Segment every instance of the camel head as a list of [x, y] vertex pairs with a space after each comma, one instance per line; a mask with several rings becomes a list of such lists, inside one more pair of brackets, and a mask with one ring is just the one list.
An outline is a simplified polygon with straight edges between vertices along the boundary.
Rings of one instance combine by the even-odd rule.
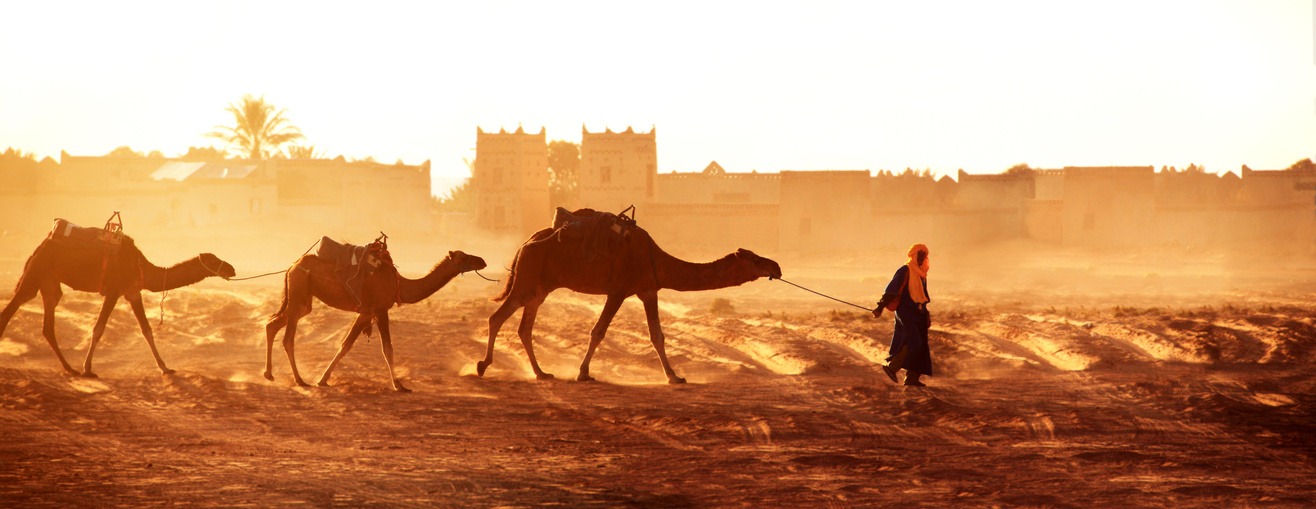
[[448, 255], [448, 259], [456, 263], [461, 273], [464, 272], [479, 270], [487, 267], [485, 260], [477, 256], [467, 254], [461, 251], [450, 251]]
[[779, 264], [772, 260], [757, 255], [749, 250], [739, 248], [733, 256], [749, 267], [753, 274], [755, 279], [762, 277], [767, 277], [771, 279], [779, 278], [783, 275]]
[[233, 266], [210, 253], [202, 253], [197, 258], [203, 267], [211, 273], [226, 280], [235, 276], [236, 272]]

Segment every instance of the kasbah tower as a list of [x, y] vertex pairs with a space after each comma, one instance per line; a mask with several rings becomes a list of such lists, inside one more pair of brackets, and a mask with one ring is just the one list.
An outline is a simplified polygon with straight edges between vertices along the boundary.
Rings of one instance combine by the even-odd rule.
[[[476, 196], [476, 223], [481, 229], [518, 236], [528, 235], [550, 224], [553, 216], [549, 200], [546, 133], [543, 128], [536, 134], [528, 134], [520, 127], [514, 132], [487, 133], [477, 127], [476, 158], [472, 181]], [[572, 208], [586, 207], [617, 214], [631, 205], [641, 206], [654, 199], [657, 170], [656, 127], [645, 133], [637, 133], [629, 127], [623, 132], [606, 131], [592, 134], [582, 125], [578, 182], [579, 203], [563, 205]]]
[[583, 206], [606, 212], [618, 213], [632, 205], [639, 206], [654, 199], [657, 170], [656, 128], [651, 128], [649, 133], [637, 133], [629, 127], [623, 132], [615, 133], [608, 129], [601, 133], [591, 133], [582, 125], [581, 162], [579, 180], [579, 195]]
[[525, 133], [521, 127], [511, 134], [502, 129], [497, 133], [486, 133], [477, 127], [476, 157], [472, 178], [476, 202], [476, 225], [485, 230], [520, 235], [528, 234], [548, 225], [552, 218], [549, 206], [549, 183], [546, 134], [544, 128], [537, 134]]

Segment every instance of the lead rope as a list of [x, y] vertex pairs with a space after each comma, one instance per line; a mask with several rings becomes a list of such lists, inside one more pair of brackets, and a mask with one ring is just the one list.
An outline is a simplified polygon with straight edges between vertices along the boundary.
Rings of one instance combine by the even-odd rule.
[[272, 275], [286, 273], [288, 269], [283, 270], [271, 272], [254, 276], [239, 278], [228, 278], [227, 281], [241, 281], [255, 279]]
[[776, 279], [801, 289], [820, 296], [870, 312], [874, 310], [874, 308], [869, 308], [833, 297], [802, 286], [781, 278], [776, 278]]
[[[165, 319], [165, 311], [164, 304], [169, 292], [167, 289], [163, 291], [159, 309], [159, 318], [157, 327], [162, 327]], [[239, 281], [255, 279], [273, 275], [286, 273], [290, 269], [286, 269], [281, 271], [276, 271], [249, 277], [239, 278], [226, 278], [227, 281]], [[199, 260], [203, 268], [217, 276], [222, 277], [217, 271], [205, 265], [204, 261]], [[162, 287], [167, 288], [167, 269], [162, 272]], [[302, 254], [303, 257], [321, 241], [317, 240]]]
[[[255, 279], [273, 275], [286, 273], [289, 269], [285, 269], [281, 271], [274, 271], [254, 276], [239, 278], [228, 278], [227, 281], [241, 281]], [[316, 240], [298, 259], [299, 260], [307, 254], [319, 244], [320, 240]], [[206, 270], [210, 270], [208, 266]]]
[[168, 296], [167, 277], [167, 270], [162, 271], [162, 272], [162, 288], [165, 288], [160, 301], [159, 308], [159, 320], [157, 325], [157, 329], [163, 328], [165, 313], [164, 303]]

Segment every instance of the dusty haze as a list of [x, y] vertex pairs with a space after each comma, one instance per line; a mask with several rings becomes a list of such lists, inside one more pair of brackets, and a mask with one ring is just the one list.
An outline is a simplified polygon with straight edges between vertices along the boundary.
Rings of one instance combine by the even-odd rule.
[[[156, 341], [176, 375], [159, 375], [124, 304], [115, 312], [97, 356], [97, 381], [64, 376], [42, 338], [39, 299], [23, 307], [0, 341], [0, 425], [10, 437], [0, 448], [0, 500], [23, 507], [130, 506], [177, 503], [195, 506], [370, 506], [534, 505], [683, 507], [741, 505], [871, 506], [911, 503], [1049, 506], [1303, 506], [1313, 504], [1313, 338], [1312, 247], [1284, 239], [1240, 245], [1087, 248], [1013, 239], [946, 247], [932, 244], [932, 346], [938, 371], [926, 390], [895, 387], [875, 369], [885, 356], [892, 323], [767, 279], [722, 291], [660, 294], [669, 356], [688, 386], [667, 386], [648, 341], [642, 311], [634, 299], [624, 305], [592, 365], [596, 383], [571, 382], [603, 299], [559, 290], [541, 307], [535, 339], [540, 361], [559, 381], [533, 381], [514, 327], [504, 327], [491, 369], [483, 379], [473, 376], [499, 285], [465, 274], [424, 302], [393, 311], [393, 331], [400, 374], [415, 393], [390, 392], [375, 338], [358, 342], [329, 388], [296, 389], [277, 344], [274, 383], [262, 379], [265, 317], [279, 306], [280, 276], [241, 282], [210, 280], [168, 294]], [[377, 231], [332, 232], [265, 224], [240, 227], [151, 230], [126, 217], [129, 232], [149, 259], [163, 266], [206, 250], [232, 262], [241, 277], [285, 268], [323, 234], [364, 243]], [[788, 280], [868, 306], [903, 260], [903, 246], [859, 252], [762, 249], [750, 243], [692, 250], [654, 235], [667, 252], [705, 262], [742, 246], [779, 261]], [[500, 279], [522, 238], [461, 232], [393, 235], [389, 243], [401, 273], [416, 278], [454, 248], [486, 258], [489, 276]], [[319, 305], [300, 327], [298, 355], [304, 373], [320, 372], [352, 318]], [[72, 363], [82, 359], [99, 298], [68, 291], [57, 315], [57, 335]], [[0, 248], [0, 284], [9, 289], [44, 232], [11, 233]], [[148, 316], [157, 324], [161, 295], [147, 295]], [[713, 299], [726, 299], [734, 311], [713, 313]], [[12, 218], [7, 224], [45, 223], [45, 218]]]

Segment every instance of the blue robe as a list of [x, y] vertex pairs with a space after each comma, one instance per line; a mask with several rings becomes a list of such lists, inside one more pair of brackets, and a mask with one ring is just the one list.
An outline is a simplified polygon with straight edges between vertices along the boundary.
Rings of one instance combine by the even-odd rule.
[[[926, 310], [926, 303], [922, 308], [911, 299], [908, 287], [901, 288], [909, 271], [908, 265], [899, 267], [884, 293], [885, 301], [890, 299], [900, 292], [891, 347], [888, 354], [894, 356], [901, 348], [906, 346], [910, 348], [903, 367], [908, 371], [929, 375], [933, 374], [928, 337], [928, 331], [930, 327], [930, 316]], [[929, 296], [926, 279], [920, 277], [913, 284], [922, 284], [925, 295]]]

